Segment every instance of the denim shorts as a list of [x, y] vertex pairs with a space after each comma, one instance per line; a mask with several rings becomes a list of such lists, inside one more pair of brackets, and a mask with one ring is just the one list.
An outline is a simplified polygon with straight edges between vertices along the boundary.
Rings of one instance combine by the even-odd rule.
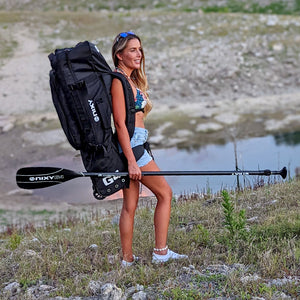
[[[148, 135], [148, 130], [144, 129], [146, 128], [135, 127], [134, 133], [132, 137], [130, 142], [131, 146], [131, 148], [134, 148], [135, 146], [142, 145], [147, 141]], [[142, 167], [148, 164], [152, 159], [152, 158], [145, 148], [144, 150], [144, 153], [137, 162], [138, 166], [141, 167]], [[119, 149], [120, 153], [123, 152], [119, 144]]]

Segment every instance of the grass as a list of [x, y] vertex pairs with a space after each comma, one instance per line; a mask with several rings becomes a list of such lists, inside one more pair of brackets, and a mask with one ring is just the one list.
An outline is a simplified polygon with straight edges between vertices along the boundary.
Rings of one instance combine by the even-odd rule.
[[61, 0], [54, 3], [43, 0], [44, 1], [30, 0], [23, 4], [19, 3], [10, 6], [10, 9], [19, 10], [39, 10], [47, 12], [52, 10], [57, 11], [69, 11], [73, 12], [88, 11], [90, 12], [102, 10], [115, 11], [122, 10], [129, 10], [158, 9], [166, 11], [175, 10], [185, 12], [192, 12], [197, 11], [200, 9], [207, 13], [213, 12], [224, 13], [231, 12], [254, 13], [292, 14], [298, 14], [300, 10], [300, 1], [296, 0], [289, 5], [284, 1], [280, 0], [276, 1], [270, 1], [270, 3], [266, 5], [262, 5], [257, 1], [247, 1], [227, 0], [223, 5], [216, 5], [216, 0], [212, 6], [210, 1], [193, 1], [189, 0], [181, 1], [173, 1], [171, 2], [162, 0], [153, 2], [149, 1], [110, 1], [110, 4], [105, 1], [97, 1]]
[[21, 223], [28, 222], [29, 219], [42, 219], [44, 220], [53, 216], [55, 217], [56, 212], [51, 210], [44, 209], [40, 210], [34, 210], [28, 209], [22, 210], [8, 210], [0, 209], [0, 225], [5, 225], [10, 226], [11, 224], [11, 220], [18, 219]]
[[280, 14], [284, 15], [291, 14], [295, 14], [299, 13], [299, 1], [295, 1], [295, 5], [293, 7], [289, 7], [284, 1], [273, 1], [269, 4], [263, 6], [258, 3], [253, 1], [249, 3], [240, 1], [232, 0], [228, 0], [226, 5], [218, 6], [217, 5], [211, 6], [207, 6], [203, 8], [203, 11], [207, 13], [213, 12], [230, 13], [248, 13], [271, 14]]
[[[0, 37], [3, 42], [0, 45], [0, 59], [4, 59], [8, 58], [12, 56], [14, 52], [14, 50], [17, 46], [18, 45], [17, 41], [8, 35], [3, 34], [5, 33], [0, 32]], [[0, 60], [0, 68], [2, 64], [2, 63]]]
[[[189, 261], [168, 263], [164, 266], [155, 266], [151, 264], [151, 250], [153, 246], [153, 206], [143, 207], [138, 209], [135, 221], [134, 252], [143, 258], [139, 266], [125, 271], [120, 268], [120, 246], [118, 226], [111, 223], [111, 216], [104, 219], [95, 211], [87, 217], [70, 216], [54, 223], [48, 223], [44, 227], [26, 226], [21, 229], [11, 228], [1, 235], [0, 252], [0, 286], [15, 281], [20, 282], [23, 292], [40, 281], [56, 287], [51, 296], [91, 296], [88, 285], [91, 280], [114, 283], [123, 290], [131, 286], [142, 285], [147, 289], [155, 288], [156, 292], [160, 291], [161, 299], [205, 299], [218, 296], [227, 297], [235, 295], [239, 299], [249, 299], [254, 296], [269, 299], [278, 291], [283, 291], [295, 298], [299, 292], [296, 284], [290, 283], [275, 287], [267, 284], [266, 279], [299, 276], [300, 244], [300, 215], [299, 211], [300, 181], [293, 180], [288, 182], [269, 185], [253, 190], [238, 192], [224, 191], [220, 194], [202, 195], [202, 197], [183, 197], [173, 201], [173, 205], [169, 231], [169, 247], [175, 250], [189, 255]], [[237, 270], [227, 275], [202, 273], [205, 268], [215, 264], [242, 264], [248, 268], [250, 274], [259, 274], [260, 279], [256, 281], [242, 282], [240, 278], [248, 273]], [[192, 264], [198, 273], [187, 274], [182, 271]], [[179, 279], [189, 277], [188, 284]], [[89, 247], [96, 243], [96, 248]], [[49, 214], [41, 210], [41, 214]]]

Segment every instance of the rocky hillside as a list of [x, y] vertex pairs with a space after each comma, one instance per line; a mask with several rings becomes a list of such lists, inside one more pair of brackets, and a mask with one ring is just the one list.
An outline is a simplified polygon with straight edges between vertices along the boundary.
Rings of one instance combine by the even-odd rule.
[[202, 9], [210, 11], [215, 10], [232, 11], [259, 12], [273, 12], [290, 13], [299, 10], [300, 4], [298, 0], [280, 0], [276, 1], [268, 0], [243, 0], [239, 1], [233, 0], [201, 0], [197, 1], [191, 0], [173, 0], [169, 1], [161, 0], [150, 1], [144, 0], [127, 0], [123, 1], [115, 0], [109, 1], [102, 0], [98, 1], [90, 0], [59, 0], [55, 1], [39, 0], [0, 0], [0, 8], [8, 10], [40, 10], [44, 11], [51, 10], [66, 10], [75, 11], [82, 10], [97, 11], [105, 9], [110, 10], [147, 9], [177, 9], [189, 11]]
[[[2, 92], [0, 100], [0, 115], [21, 115], [31, 113], [54, 112], [50, 94], [48, 81], [49, 63], [46, 56], [56, 48], [70, 46], [87, 39], [97, 44], [111, 65], [110, 50], [112, 40], [116, 33], [131, 29], [142, 37], [146, 55], [147, 71], [156, 114], [152, 114], [149, 125], [153, 132], [162, 119], [172, 123], [171, 129], [176, 132], [178, 128], [198, 134], [196, 140], [203, 140], [202, 132], [220, 132], [226, 127], [238, 126], [243, 129], [243, 135], [259, 135], [284, 129], [295, 130], [299, 129], [300, 37], [300, 16], [290, 15], [227, 13], [205, 13], [199, 8], [205, 5], [215, 6], [217, 2], [209, 1], [199, 1], [197, 9], [184, 10], [176, 0], [169, 3], [178, 9], [160, 7], [153, 8], [141, 2], [136, 7], [132, 1], [128, 9], [120, 8], [116, 11], [96, 8], [90, 12], [84, 8], [87, 2], [80, 2], [83, 6], [79, 12], [75, 7], [79, 2], [56, 1], [53, 7], [53, 2], [33, 1], [2, 1], [2, 7], [25, 11], [2, 11], [0, 34], [2, 40], [1, 51], [0, 87]], [[233, 1], [223, 1], [224, 7], [232, 8]], [[298, 2], [286, 1], [286, 7], [297, 6]], [[193, 7], [195, 1], [184, 1], [185, 7]], [[262, 1], [259, 7], [267, 7], [272, 2]], [[54, 10], [65, 3], [61, 11]], [[177, 125], [173, 125], [175, 118]]]

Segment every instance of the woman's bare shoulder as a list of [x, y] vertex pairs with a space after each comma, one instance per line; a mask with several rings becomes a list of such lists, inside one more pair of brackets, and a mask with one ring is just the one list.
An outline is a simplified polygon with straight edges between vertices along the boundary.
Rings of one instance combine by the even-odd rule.
[[117, 78], [113, 78], [111, 86], [111, 92], [118, 93], [116, 92], [123, 93], [123, 89], [122, 82]]
[[122, 81], [121, 83], [120, 79], [116, 78], [114, 78], [113, 77], [111, 86], [114, 87], [112, 86], [117, 87], [121, 87], [122, 85]]

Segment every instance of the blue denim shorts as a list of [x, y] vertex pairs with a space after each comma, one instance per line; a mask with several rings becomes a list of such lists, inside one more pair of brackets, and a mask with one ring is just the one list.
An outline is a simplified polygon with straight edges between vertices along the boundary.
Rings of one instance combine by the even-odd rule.
[[[130, 142], [131, 146], [131, 148], [134, 148], [135, 146], [142, 145], [147, 141], [148, 135], [148, 130], [144, 129], [146, 128], [135, 127], [134, 133], [132, 137]], [[141, 167], [142, 167], [148, 164], [152, 159], [152, 158], [145, 148], [144, 150], [144, 153], [137, 162], [138, 166]], [[119, 144], [119, 149], [120, 153], [123, 152]]]

